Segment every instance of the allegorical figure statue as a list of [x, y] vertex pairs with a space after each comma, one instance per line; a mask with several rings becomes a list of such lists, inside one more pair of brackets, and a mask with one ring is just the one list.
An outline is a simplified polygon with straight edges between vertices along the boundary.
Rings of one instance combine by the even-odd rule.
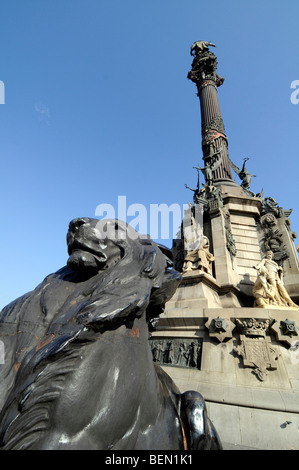
[[197, 187], [194, 189], [185, 184], [185, 188], [190, 190], [193, 191], [193, 200], [194, 204], [198, 204], [203, 196], [205, 191], [205, 189], [204, 187], [200, 189], [200, 182], [199, 169], [197, 169]]
[[202, 241], [201, 246], [197, 249], [187, 252], [184, 261], [183, 269], [183, 273], [189, 272], [193, 270], [198, 270], [212, 275], [212, 263], [215, 259], [214, 255], [209, 251], [209, 241], [208, 237], [202, 235]]
[[246, 162], [250, 159], [248, 158], [244, 158], [244, 162], [242, 167], [241, 169], [238, 167], [232, 162], [231, 161], [231, 165], [234, 170], [237, 174], [241, 180], [241, 187], [246, 190], [249, 190], [249, 188], [251, 184], [252, 177], [256, 177], [256, 175], [254, 175], [250, 174], [246, 168]]
[[221, 164], [221, 157], [217, 160], [215, 159], [216, 155], [221, 154], [222, 147], [221, 149], [220, 147], [217, 151], [213, 151], [212, 146], [210, 146], [210, 153], [204, 167], [194, 167], [195, 169], [200, 170], [201, 170], [205, 178], [206, 183], [205, 186], [208, 187], [213, 185], [213, 174]]
[[267, 251], [266, 256], [259, 264], [253, 267], [257, 270], [257, 278], [253, 290], [253, 294], [255, 299], [254, 306], [257, 307], [266, 308], [272, 305], [299, 308], [292, 300], [285, 289], [283, 282], [283, 269], [273, 259], [273, 251]]
[[[208, 417], [203, 397], [197, 392], [187, 391], [182, 394], [171, 379], [153, 360], [149, 339], [149, 325], [152, 319], [158, 317], [175, 291], [182, 277], [173, 268], [172, 255], [169, 249], [155, 243], [148, 237], [143, 237], [125, 223], [117, 220], [99, 220], [80, 217], [70, 222], [67, 235], [68, 255], [67, 266], [48, 276], [33, 290], [11, 303], [0, 312], [0, 338], [5, 346], [5, 364], [0, 364], [0, 450], [148, 450], [221, 449], [217, 433]], [[162, 352], [157, 350], [156, 361]]]

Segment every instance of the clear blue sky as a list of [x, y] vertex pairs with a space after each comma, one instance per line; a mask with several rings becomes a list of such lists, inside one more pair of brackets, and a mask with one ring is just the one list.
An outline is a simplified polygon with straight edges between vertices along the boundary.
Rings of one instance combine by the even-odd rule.
[[202, 162], [200, 109], [195, 85], [186, 78], [191, 65], [190, 44], [200, 39], [215, 42], [218, 60], [218, 73], [226, 79], [219, 91], [219, 99], [229, 144], [230, 159], [241, 165], [243, 157], [249, 157], [248, 170], [257, 175], [251, 189], [257, 193], [263, 188], [266, 196], [272, 196], [286, 209], [293, 208], [291, 228], [299, 233], [298, 162], [298, 138], [299, 106], [291, 103], [291, 82], [299, 79], [298, 0], [249, 0], [214, 0], [210, 2], [195, 0], [2, 0], [0, 7], [0, 79], [5, 85], [5, 104], [0, 106], [1, 190], [1, 247], [0, 308], [22, 294], [32, 289], [47, 275], [65, 265], [67, 258], [65, 237], [69, 220], [78, 216], [95, 216], [96, 207], [102, 203], [117, 204], [118, 195], [126, 195], [128, 204], [185, 204], [193, 198], [184, 185], [196, 186], [196, 173], [192, 167]]

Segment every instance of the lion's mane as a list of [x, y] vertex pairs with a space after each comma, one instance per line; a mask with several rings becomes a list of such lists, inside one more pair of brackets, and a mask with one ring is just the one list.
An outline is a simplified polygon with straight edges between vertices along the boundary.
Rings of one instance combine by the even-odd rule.
[[[120, 221], [107, 220], [107, 228], [117, 229], [118, 237], [111, 241], [120, 249], [121, 257], [117, 263], [86, 279], [66, 266], [55, 273], [50, 275], [33, 291], [18, 299], [3, 310], [0, 315], [0, 321], [4, 327], [2, 337], [6, 342], [6, 349], [9, 353], [2, 371], [2, 383], [1, 394], [5, 401], [0, 417], [0, 444], [6, 448], [27, 448], [31, 446], [36, 435], [46, 424], [50, 403], [59, 395], [65, 375], [74, 369], [79, 352], [79, 338], [82, 331], [88, 329], [99, 331], [116, 328], [124, 322], [135, 317], [146, 315], [149, 321], [163, 310], [165, 303], [174, 293], [182, 277], [172, 269], [171, 253], [168, 249], [155, 243], [148, 237], [141, 237], [124, 223]], [[128, 237], [128, 229], [133, 236]]]

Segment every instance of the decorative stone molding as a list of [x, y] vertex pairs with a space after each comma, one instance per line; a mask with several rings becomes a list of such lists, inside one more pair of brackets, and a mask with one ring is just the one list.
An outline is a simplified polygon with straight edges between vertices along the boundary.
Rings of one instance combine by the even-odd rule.
[[269, 319], [263, 320], [259, 320], [254, 318], [244, 319], [240, 319], [236, 318], [235, 321], [239, 331], [247, 336], [265, 336], [268, 329], [270, 325], [270, 321]]
[[237, 253], [235, 241], [233, 237], [232, 232], [230, 216], [229, 210], [225, 208], [223, 209], [224, 223], [225, 228], [226, 244], [227, 250], [229, 251], [231, 258], [235, 257]]
[[278, 341], [284, 343], [290, 347], [294, 344], [294, 340], [299, 340], [299, 329], [295, 321], [293, 321], [286, 319], [286, 320], [278, 322], [279, 321], [275, 321], [271, 327], [271, 329], [275, 334]]
[[[277, 229], [274, 230], [271, 226], [264, 231], [264, 237], [263, 239], [265, 252], [271, 250], [273, 253], [273, 257], [276, 262], [279, 262], [289, 258], [289, 254], [285, 245], [283, 241], [283, 234]], [[268, 214], [269, 216], [273, 214]]]
[[264, 228], [268, 228], [274, 226], [276, 223], [276, 218], [274, 214], [270, 213], [266, 213], [260, 217], [260, 222], [262, 227]]
[[221, 342], [232, 338], [232, 332], [235, 328], [235, 324], [231, 321], [228, 319], [222, 318], [218, 316], [219, 317], [213, 318], [209, 318], [205, 325], [208, 328], [209, 332], [209, 336], [216, 339]]

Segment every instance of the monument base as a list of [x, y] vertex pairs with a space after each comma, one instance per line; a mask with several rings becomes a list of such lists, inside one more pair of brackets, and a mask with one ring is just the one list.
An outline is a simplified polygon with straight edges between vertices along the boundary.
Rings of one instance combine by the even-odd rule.
[[[178, 351], [180, 346], [184, 345], [186, 357], [192, 357], [191, 345], [198, 344], [200, 348], [200, 357], [196, 365], [188, 362], [182, 367], [177, 363], [175, 354], [171, 363], [167, 363], [167, 353], [161, 364], [174, 381], [182, 393], [190, 389], [200, 391], [207, 403], [209, 414], [222, 440], [224, 449], [263, 449], [276, 450], [299, 449], [297, 434], [299, 423], [299, 357], [298, 310], [290, 308], [221, 307], [221, 297], [212, 295], [213, 290], [212, 285], [217, 288], [217, 282], [212, 283], [206, 275], [201, 275], [188, 287], [198, 294], [201, 290], [206, 295], [209, 281], [209, 295], [204, 305], [200, 297], [194, 298], [182, 298], [186, 288], [184, 275], [182, 293], [177, 290], [176, 297], [166, 304], [166, 310], [151, 337], [151, 341], [160, 341], [165, 345], [173, 343]], [[214, 308], [208, 305], [214, 302]]]

